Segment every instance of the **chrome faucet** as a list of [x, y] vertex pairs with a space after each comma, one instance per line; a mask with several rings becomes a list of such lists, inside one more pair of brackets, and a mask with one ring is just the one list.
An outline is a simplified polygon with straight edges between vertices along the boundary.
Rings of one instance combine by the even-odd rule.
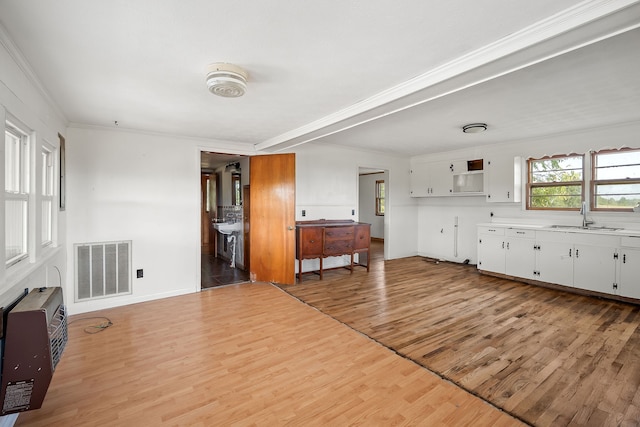
[[588, 202], [584, 201], [582, 203], [582, 207], [580, 211], [583, 217], [582, 227], [585, 228], [594, 223], [593, 221], [589, 221], [587, 218], [587, 203]]

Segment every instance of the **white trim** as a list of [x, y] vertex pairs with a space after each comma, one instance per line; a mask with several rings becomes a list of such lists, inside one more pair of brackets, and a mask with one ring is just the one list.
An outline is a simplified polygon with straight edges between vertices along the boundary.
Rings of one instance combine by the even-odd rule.
[[9, 34], [2, 24], [0, 22], [0, 42], [5, 48], [16, 64], [24, 74], [32, 85], [48, 104], [63, 123], [67, 123], [68, 121], [63, 111], [42, 83], [20, 50], [14, 43]]
[[288, 148], [322, 138], [441, 97], [532, 65], [597, 41], [638, 27], [638, 25], [628, 26], [623, 29], [618, 28], [610, 29], [607, 35], [592, 36], [588, 42], [572, 43], [572, 47], [566, 48], [525, 63], [477, 80], [457, 87], [430, 97], [357, 122], [353, 124], [346, 123], [324, 133], [318, 131], [388, 104], [399, 99], [436, 85], [470, 71], [554, 38], [599, 19], [613, 14], [640, 2], [640, 0], [589, 0], [570, 8], [463, 56], [455, 59], [443, 65], [346, 108], [303, 126], [256, 144], [256, 150], [264, 150], [284, 144]]

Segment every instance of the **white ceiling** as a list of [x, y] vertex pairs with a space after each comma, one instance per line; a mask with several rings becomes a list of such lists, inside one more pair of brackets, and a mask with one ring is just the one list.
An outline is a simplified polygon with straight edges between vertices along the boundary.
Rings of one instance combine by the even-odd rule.
[[[70, 125], [118, 127], [152, 132], [253, 144], [258, 149], [276, 151], [311, 140], [403, 155], [417, 155], [481, 144], [491, 144], [599, 126], [640, 120], [640, 1], [515, 0], [418, 0], [230, 1], [208, 0], [0, 0], [1, 41], [16, 51]], [[204, 80], [206, 65], [215, 62], [231, 62], [249, 71], [247, 95], [237, 99], [220, 98], [208, 93]], [[483, 134], [463, 135], [461, 125], [484, 121], [490, 128]]]

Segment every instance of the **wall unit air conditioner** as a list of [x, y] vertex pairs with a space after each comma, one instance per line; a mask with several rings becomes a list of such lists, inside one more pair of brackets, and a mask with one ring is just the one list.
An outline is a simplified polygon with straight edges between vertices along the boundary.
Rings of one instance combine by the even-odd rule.
[[56, 367], [68, 340], [66, 311], [63, 302], [62, 288], [58, 287], [34, 289], [21, 300], [8, 312], [6, 319], [0, 390], [1, 415], [37, 409], [41, 407]]

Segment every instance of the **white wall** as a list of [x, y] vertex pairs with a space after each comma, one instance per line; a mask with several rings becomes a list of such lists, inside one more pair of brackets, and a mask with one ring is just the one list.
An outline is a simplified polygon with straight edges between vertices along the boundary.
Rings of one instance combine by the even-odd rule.
[[386, 171], [374, 174], [365, 174], [359, 176], [359, 221], [371, 224], [371, 237], [384, 239], [384, 216], [380, 216], [376, 215], [376, 181], [381, 180], [388, 181]]
[[[331, 219], [361, 219], [358, 204], [359, 167], [382, 169], [388, 171], [386, 210], [384, 220], [385, 234], [385, 260], [416, 255], [418, 251], [416, 233], [418, 224], [417, 201], [409, 196], [409, 159], [390, 155], [351, 149], [320, 143], [310, 143], [295, 148], [296, 158], [296, 220]], [[301, 211], [306, 209], [306, 216], [302, 218]], [[303, 270], [308, 271], [307, 267], [303, 265]], [[350, 214], [355, 208], [355, 215]]]
[[198, 291], [200, 287], [200, 151], [226, 152], [236, 154], [250, 154], [252, 146], [168, 136], [154, 135], [117, 129], [69, 128], [67, 139], [67, 189], [68, 233], [67, 264], [68, 268], [67, 293], [73, 296], [73, 244], [83, 243], [132, 240], [132, 269], [144, 269], [144, 278], [132, 278], [132, 295], [111, 297], [92, 301], [68, 304], [71, 313], [83, 312]]
[[[42, 144], [46, 142], [56, 149], [59, 147], [58, 133], [65, 135], [65, 120], [48, 100], [33, 79], [23, 71], [25, 65], [20, 56], [11, 48], [12, 44], [6, 37], [5, 31], [0, 31], [0, 129], [4, 130], [5, 117], [9, 117], [18, 121], [31, 132], [33, 154], [39, 162]], [[39, 244], [40, 218], [40, 210], [36, 203], [35, 215], [29, 215], [35, 226], [35, 231], [30, 237], [30, 246], [31, 256], [28, 262], [22, 262], [17, 266], [5, 270], [3, 262], [0, 268], [0, 307], [9, 304], [26, 288], [30, 289], [43, 286], [58, 286], [65, 280], [65, 253], [63, 249], [65, 242], [65, 213], [55, 209], [53, 220], [54, 245], [44, 248]], [[30, 172], [35, 186], [34, 195], [39, 187], [40, 170]], [[4, 171], [4, 142], [0, 149], [0, 163]], [[0, 241], [4, 242], [4, 226], [0, 226]], [[4, 207], [0, 211], [0, 224], [4, 224]], [[4, 188], [4, 172], [0, 176], [0, 187]], [[4, 190], [0, 195], [0, 200], [4, 200]], [[69, 295], [64, 294], [65, 301], [69, 300]], [[33, 197], [34, 202], [40, 200]]]
[[[418, 251], [419, 255], [459, 262], [469, 259], [472, 264], [477, 263], [477, 236], [476, 227], [478, 223], [489, 222], [547, 224], [580, 224], [581, 216], [575, 212], [553, 212], [527, 211], [524, 207], [524, 200], [520, 203], [488, 203], [484, 196], [454, 196], [434, 198], [417, 198], [419, 204]], [[514, 157], [519, 156], [523, 158], [523, 186], [526, 182], [526, 158], [557, 154], [582, 153], [605, 148], [640, 147], [637, 136], [640, 132], [640, 123], [636, 122], [536, 139], [436, 154], [438, 155], [414, 157], [414, 161], [433, 161], [483, 158], [497, 153]], [[634, 229], [640, 229], [640, 215], [633, 213], [603, 213], [591, 212], [588, 217], [600, 225], [616, 225]], [[457, 257], [454, 250], [456, 243], [454, 221], [457, 216], [458, 222]]]

